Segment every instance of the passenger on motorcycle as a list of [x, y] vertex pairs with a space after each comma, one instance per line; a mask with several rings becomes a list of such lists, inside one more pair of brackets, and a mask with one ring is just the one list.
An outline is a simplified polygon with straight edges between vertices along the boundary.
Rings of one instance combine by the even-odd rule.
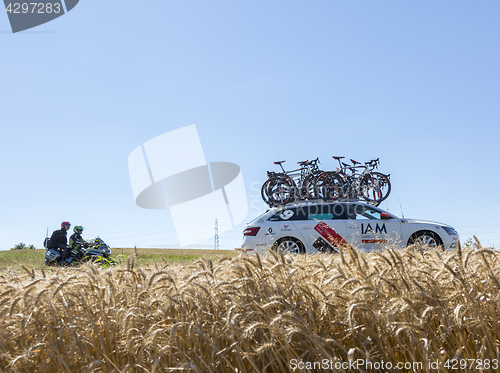
[[81, 235], [83, 231], [83, 227], [79, 225], [78, 225], [74, 227], [74, 234], [70, 235], [69, 246], [71, 250], [70, 255], [75, 259], [81, 259], [80, 255], [80, 248], [84, 247], [85, 248], [89, 246], [89, 243], [84, 240]]
[[52, 235], [49, 242], [49, 247], [52, 248], [58, 249], [62, 251], [62, 256], [61, 261], [65, 260], [69, 256], [70, 248], [67, 243], [67, 232], [71, 225], [68, 221], [62, 221], [60, 230], [55, 230]]

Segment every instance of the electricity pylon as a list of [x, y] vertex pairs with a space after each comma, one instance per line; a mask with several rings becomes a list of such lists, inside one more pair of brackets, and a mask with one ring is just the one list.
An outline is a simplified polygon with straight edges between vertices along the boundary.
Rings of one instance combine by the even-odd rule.
[[214, 250], [219, 250], [219, 244], [218, 227], [218, 221], [216, 217], [215, 222], [215, 228], [214, 245]]

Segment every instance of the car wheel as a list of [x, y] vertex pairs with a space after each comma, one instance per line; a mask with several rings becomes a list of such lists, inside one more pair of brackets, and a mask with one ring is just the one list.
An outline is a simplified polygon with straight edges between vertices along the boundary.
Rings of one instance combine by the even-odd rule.
[[408, 241], [408, 245], [414, 245], [421, 248], [425, 247], [434, 248], [442, 247], [443, 246], [441, 238], [436, 234], [432, 232], [428, 231], [421, 231], [413, 234]]
[[273, 250], [278, 251], [282, 250], [284, 254], [305, 254], [305, 249], [303, 243], [299, 240], [293, 237], [283, 237], [276, 242], [273, 246]]

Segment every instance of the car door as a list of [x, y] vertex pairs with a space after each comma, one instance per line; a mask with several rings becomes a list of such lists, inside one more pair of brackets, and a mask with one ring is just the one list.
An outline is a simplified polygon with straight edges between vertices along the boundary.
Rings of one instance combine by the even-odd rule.
[[[275, 214], [268, 219], [269, 224], [266, 228], [265, 236], [267, 236], [266, 242], [269, 247], [284, 237], [290, 237], [297, 238], [303, 241], [302, 235], [298, 230], [302, 222], [307, 220], [307, 216], [305, 211], [298, 207], [284, 207], [276, 212]], [[298, 223], [300, 224], [293, 224]]]
[[349, 204], [346, 209], [347, 215], [346, 223], [347, 229], [348, 242], [358, 249], [364, 251], [380, 250], [389, 247], [401, 247], [401, 223], [398, 218], [380, 209], [364, 204]]
[[331, 204], [313, 204], [302, 207], [305, 211], [304, 215], [308, 220], [295, 221], [293, 222], [302, 235], [308, 253], [321, 252], [329, 253], [336, 252], [343, 248], [347, 245], [347, 230], [345, 222], [342, 216], [337, 216]]

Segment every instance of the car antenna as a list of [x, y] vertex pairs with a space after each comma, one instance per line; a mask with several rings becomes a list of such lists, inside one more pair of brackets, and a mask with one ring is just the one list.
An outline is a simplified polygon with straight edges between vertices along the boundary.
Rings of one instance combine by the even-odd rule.
[[48, 246], [49, 239], [48, 235], [48, 232], [49, 228], [47, 226], [46, 237], [43, 243], [43, 245], [46, 249]]
[[404, 216], [404, 215], [401, 203], [397, 189], [398, 188], [395, 188], [396, 194], [398, 198], [398, 202], [399, 202], [402, 216], [403, 221], [405, 219]]

